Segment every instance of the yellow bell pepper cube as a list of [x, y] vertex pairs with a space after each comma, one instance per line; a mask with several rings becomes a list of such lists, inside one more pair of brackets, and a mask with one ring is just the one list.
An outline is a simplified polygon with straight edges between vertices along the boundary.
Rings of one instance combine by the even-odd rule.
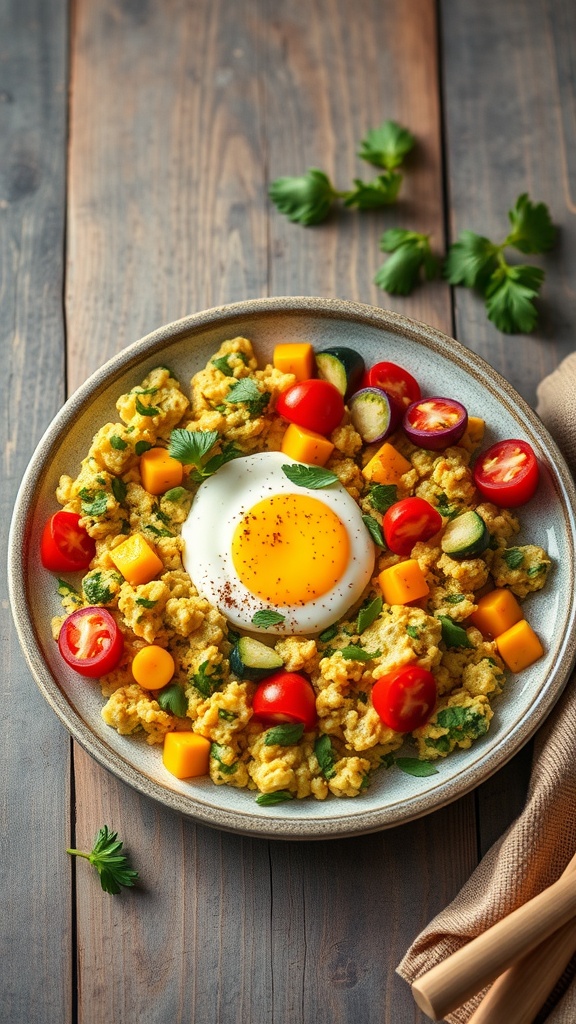
[[391, 605], [396, 604], [406, 604], [426, 596], [429, 592], [429, 588], [423, 573], [416, 559], [407, 559], [383, 570], [379, 575], [379, 582], [385, 602]]
[[185, 779], [208, 774], [211, 742], [204, 737], [189, 731], [182, 732], [170, 732], [165, 735], [163, 749], [163, 763], [166, 769], [178, 779]]
[[126, 538], [123, 542], [109, 552], [110, 558], [124, 578], [133, 586], [140, 585], [149, 582], [164, 569], [163, 563], [151, 545], [141, 533], [135, 533]]
[[402, 476], [412, 468], [411, 463], [386, 441], [363, 468], [362, 472], [365, 478], [373, 482], [383, 484], [397, 484]]
[[282, 441], [281, 452], [300, 462], [324, 467], [335, 446], [325, 437], [291, 422], [286, 430]]
[[497, 637], [496, 641], [497, 649], [510, 671], [518, 672], [532, 664], [543, 655], [544, 649], [539, 639], [527, 621], [523, 618]]
[[168, 490], [181, 484], [183, 477], [183, 467], [181, 463], [169, 455], [166, 449], [156, 447], [148, 450], [143, 453], [140, 460], [140, 471], [143, 488], [150, 493], [156, 495], [164, 494]]
[[274, 367], [284, 373], [293, 373], [298, 382], [312, 378], [315, 372], [315, 360], [313, 347], [311, 343], [303, 342], [301, 343], [284, 343], [276, 345], [273, 354], [273, 363]]
[[498, 636], [507, 630], [517, 622], [524, 618], [522, 608], [511, 591], [505, 588], [497, 588], [480, 598], [477, 605], [477, 609], [470, 617], [470, 621], [486, 637], [493, 638]]
[[458, 443], [458, 445], [463, 447], [472, 452], [481, 445], [484, 437], [485, 429], [485, 420], [479, 417], [469, 416], [464, 434]]

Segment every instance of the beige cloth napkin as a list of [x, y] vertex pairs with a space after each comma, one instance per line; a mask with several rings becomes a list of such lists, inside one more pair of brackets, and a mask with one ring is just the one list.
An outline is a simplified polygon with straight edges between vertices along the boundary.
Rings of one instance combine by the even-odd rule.
[[[535, 739], [530, 785], [524, 810], [485, 856], [457, 897], [417, 937], [397, 968], [399, 974], [410, 983], [501, 918], [534, 896], [558, 878], [576, 851], [576, 672], [569, 682], [561, 699]], [[576, 478], [576, 351], [539, 385], [537, 412], [561, 448], [571, 470]], [[576, 964], [573, 960], [556, 991], [536, 1020], [554, 1024], [576, 1024], [576, 984], [570, 985], [571, 976], [576, 974]], [[481, 1001], [481, 994], [446, 1018], [450, 1024], [464, 1024]]]

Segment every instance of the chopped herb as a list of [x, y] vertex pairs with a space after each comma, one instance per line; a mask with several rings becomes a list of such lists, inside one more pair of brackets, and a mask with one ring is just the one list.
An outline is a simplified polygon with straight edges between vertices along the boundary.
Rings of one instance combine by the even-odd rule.
[[474, 646], [470, 640], [464, 628], [458, 625], [450, 618], [446, 616], [439, 615], [438, 618], [440, 620], [442, 628], [442, 639], [447, 647], [471, 648]]
[[128, 520], [122, 518], [121, 522], [120, 533], [123, 535], [129, 535], [131, 531], [130, 528], [130, 524]]
[[445, 596], [446, 603], [454, 605], [454, 604], [458, 604], [465, 600], [466, 595], [461, 593], [450, 593]]
[[57, 579], [57, 590], [58, 594], [62, 597], [79, 596], [77, 590], [70, 584], [66, 581], [62, 579]]
[[103, 492], [96, 492], [91, 499], [87, 499], [82, 502], [82, 514], [89, 517], [96, 517], [106, 513], [108, 506], [108, 500], [106, 492], [102, 491]]
[[375, 518], [369, 515], [362, 515], [362, 519], [372, 539], [377, 546], [384, 549], [386, 547], [383, 536], [381, 527]]
[[320, 770], [325, 779], [328, 781], [336, 775], [336, 771], [334, 766], [336, 761], [336, 755], [330, 738], [327, 734], [323, 734], [315, 740], [314, 748], [314, 752], [319, 764]]
[[226, 402], [234, 404], [242, 403], [246, 405], [250, 416], [260, 416], [270, 403], [271, 396], [268, 391], [261, 392], [255, 380], [249, 377], [245, 377], [232, 385], [226, 397]]
[[294, 799], [293, 795], [288, 790], [279, 790], [269, 793], [262, 793], [257, 797], [255, 802], [261, 806], [271, 806]]
[[211, 743], [210, 756], [216, 760], [218, 764], [218, 769], [221, 774], [228, 775], [234, 774], [237, 770], [237, 762], [234, 762], [230, 765], [226, 763], [223, 759], [226, 752], [224, 747], [216, 743]]
[[122, 504], [125, 500], [127, 493], [127, 483], [119, 477], [112, 477], [111, 484], [112, 493], [119, 504]]
[[219, 708], [218, 713], [219, 718], [225, 721], [230, 722], [234, 721], [238, 716], [233, 712], [223, 708]]
[[419, 639], [420, 633], [418, 629], [414, 626], [410, 624], [406, 626], [406, 632], [412, 639], [417, 640]]
[[368, 703], [368, 696], [366, 692], [362, 691], [358, 691], [357, 694], [357, 698], [361, 703], [366, 704]]
[[149, 450], [153, 447], [152, 444], [145, 440], [141, 440], [135, 443], [134, 449], [137, 456], [141, 456], [144, 452]]
[[75, 849], [69, 848], [66, 852], [71, 855], [87, 859], [96, 869], [99, 875], [101, 887], [106, 892], [113, 894], [119, 894], [122, 887], [133, 887], [138, 876], [138, 872], [129, 868], [127, 856], [120, 853], [124, 844], [118, 840], [117, 833], [110, 831], [107, 826], [103, 826], [98, 832], [92, 851], [88, 853]]
[[514, 548], [506, 549], [502, 554], [502, 556], [507, 565], [511, 570], [515, 570], [521, 566], [524, 559], [524, 553], [520, 548]]
[[526, 574], [528, 578], [534, 578], [542, 573], [546, 571], [547, 566], [546, 563], [541, 563], [537, 565], [531, 566], [527, 569]]
[[127, 442], [122, 439], [119, 435], [110, 435], [110, 444], [113, 449], [119, 451], [123, 451], [128, 447]]
[[437, 511], [445, 518], [452, 519], [456, 517], [459, 513], [459, 509], [450, 503], [448, 497], [442, 492], [438, 497]]
[[430, 236], [405, 229], [395, 228], [386, 231], [381, 237], [380, 246], [383, 251], [391, 254], [375, 275], [374, 283], [389, 294], [400, 295], [408, 295], [416, 285], [423, 271], [426, 280], [432, 280], [437, 274], [437, 259], [433, 256], [430, 244]]
[[218, 669], [212, 673], [208, 673], [209, 662], [207, 660], [200, 665], [198, 670], [192, 677], [192, 682], [196, 689], [206, 698], [211, 697], [218, 688], [222, 681], [221, 673]]
[[333, 639], [337, 634], [339, 630], [339, 627], [337, 623], [335, 623], [328, 627], [320, 633], [318, 638], [323, 644]]
[[136, 604], [145, 608], [150, 609], [154, 608], [157, 603], [157, 600], [152, 600], [142, 597], [138, 597], [135, 602]]
[[263, 609], [254, 613], [254, 614], [251, 620], [252, 624], [258, 627], [264, 628], [281, 623], [285, 620], [285, 616], [282, 614], [271, 610]]
[[362, 634], [378, 617], [382, 610], [383, 604], [383, 600], [381, 596], [377, 596], [366, 605], [359, 609], [356, 627], [357, 633]]
[[234, 370], [230, 366], [228, 360], [228, 356], [224, 356], [211, 359], [212, 364], [222, 373], [226, 376], [230, 377], [234, 376]]
[[244, 454], [241, 450], [236, 447], [234, 443], [230, 442], [223, 443], [220, 452], [210, 458], [205, 464], [200, 474], [193, 472], [190, 476], [197, 482], [201, 482], [204, 478], [213, 474], [224, 464]]
[[369, 490], [368, 499], [375, 510], [383, 514], [397, 501], [397, 486], [392, 484], [372, 484]]
[[137, 394], [135, 401], [136, 410], [140, 416], [151, 417], [160, 414], [160, 410], [154, 406], [145, 404], [141, 401]]
[[377, 650], [372, 652], [368, 652], [358, 645], [353, 644], [341, 649], [342, 656], [347, 660], [356, 660], [362, 662], [366, 662], [378, 657], [381, 656], [381, 651]]
[[372, 165], [392, 170], [400, 166], [407, 155], [413, 148], [415, 144], [415, 138], [408, 130], [392, 120], [388, 120], [377, 128], [370, 130], [360, 144], [358, 156]]
[[304, 727], [303, 723], [283, 723], [267, 731], [263, 742], [267, 746], [275, 745], [288, 746], [294, 745], [300, 741], [304, 731]]
[[152, 524], [146, 524], [143, 529], [147, 530], [157, 537], [172, 537], [175, 535], [165, 528], [159, 528]]
[[163, 497], [167, 500], [174, 503], [178, 502], [187, 492], [185, 488], [180, 486], [177, 486], [165, 492]]
[[282, 465], [281, 469], [291, 482], [298, 486], [305, 487], [312, 489], [319, 489], [327, 487], [338, 481], [337, 475], [331, 471], [318, 466], [310, 466], [298, 463]]
[[199, 470], [203, 467], [203, 461], [219, 439], [218, 431], [190, 431], [184, 428], [178, 428], [171, 432], [168, 451], [170, 456], [185, 465], [190, 465]]
[[489, 729], [489, 721], [473, 707], [452, 706], [440, 710], [436, 716], [437, 725], [448, 730], [448, 739], [454, 739], [459, 740], [466, 736], [474, 739], [484, 735]]
[[180, 718], [185, 718], [188, 708], [188, 703], [183, 688], [177, 682], [162, 689], [156, 699], [159, 705], [163, 711], [171, 713]]
[[363, 792], [369, 787], [371, 780], [370, 773], [365, 773], [362, 777], [361, 783], [359, 788], [359, 792]]
[[85, 576], [82, 582], [82, 588], [88, 602], [92, 605], [105, 605], [113, 601], [114, 593], [109, 581], [104, 580], [100, 571], [97, 571]]
[[438, 773], [437, 769], [428, 761], [409, 757], [399, 757], [395, 759], [395, 764], [401, 771], [414, 777], [422, 778], [431, 776]]
[[131, 390], [129, 394], [144, 395], [150, 395], [157, 394], [160, 388], [156, 387], [151, 387], [146, 389], [138, 387]]

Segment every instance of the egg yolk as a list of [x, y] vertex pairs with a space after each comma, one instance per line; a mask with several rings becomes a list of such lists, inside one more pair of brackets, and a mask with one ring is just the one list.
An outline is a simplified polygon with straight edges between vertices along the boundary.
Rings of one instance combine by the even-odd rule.
[[277, 495], [258, 502], [245, 514], [236, 527], [232, 542], [232, 560], [239, 578], [249, 591], [267, 602], [278, 605], [302, 605], [325, 594], [340, 580], [348, 564], [350, 553], [350, 543], [346, 527], [336, 514], [319, 500], [310, 496], [286, 493]]

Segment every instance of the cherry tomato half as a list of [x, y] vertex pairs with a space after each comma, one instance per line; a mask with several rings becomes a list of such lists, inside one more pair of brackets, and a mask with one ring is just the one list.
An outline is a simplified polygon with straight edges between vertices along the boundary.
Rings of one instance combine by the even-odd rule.
[[416, 542], [427, 540], [440, 530], [443, 524], [442, 516], [429, 502], [422, 498], [416, 497], [410, 497], [401, 500], [389, 507], [383, 517], [383, 526], [384, 536], [387, 546], [393, 553], [404, 556], [409, 555]]
[[269, 676], [260, 683], [254, 695], [252, 707], [255, 717], [267, 722], [295, 722], [304, 724], [305, 731], [309, 731], [315, 727], [317, 721], [315, 693], [309, 681], [302, 675], [281, 670]]
[[453, 399], [438, 397], [419, 399], [408, 407], [404, 415], [403, 428], [409, 439], [416, 445], [429, 450], [440, 450], [452, 444], [456, 444], [465, 432], [468, 420], [467, 410], [461, 403]]
[[60, 510], [53, 514], [45, 525], [41, 540], [40, 555], [42, 564], [46, 569], [56, 572], [73, 572], [88, 568], [96, 552], [95, 542], [80, 524], [80, 517], [75, 513]]
[[378, 715], [387, 726], [398, 732], [410, 732], [426, 723], [433, 713], [437, 695], [435, 679], [431, 672], [417, 665], [405, 665], [394, 670], [379, 679], [375, 684], [372, 691], [372, 703]]
[[535, 492], [539, 481], [539, 468], [536, 456], [531, 446], [526, 441], [510, 439], [497, 442], [478, 457], [474, 469], [474, 482], [482, 497], [499, 506], [514, 507], [528, 502]]
[[75, 611], [65, 619], [61, 627], [58, 642], [60, 653], [68, 665], [78, 673], [87, 677], [96, 678], [106, 674], [116, 667], [122, 654], [124, 644], [122, 634], [110, 612], [100, 607], [85, 607]]
[[344, 414], [344, 403], [343, 396], [333, 384], [325, 380], [314, 378], [295, 383], [280, 395], [277, 402], [277, 412], [287, 420], [316, 433], [327, 436], [340, 424]]
[[376, 364], [366, 371], [362, 380], [361, 387], [377, 387], [385, 392], [400, 405], [403, 411], [413, 402], [421, 398], [421, 390], [419, 384], [411, 374], [402, 367], [392, 362], [383, 361]]

